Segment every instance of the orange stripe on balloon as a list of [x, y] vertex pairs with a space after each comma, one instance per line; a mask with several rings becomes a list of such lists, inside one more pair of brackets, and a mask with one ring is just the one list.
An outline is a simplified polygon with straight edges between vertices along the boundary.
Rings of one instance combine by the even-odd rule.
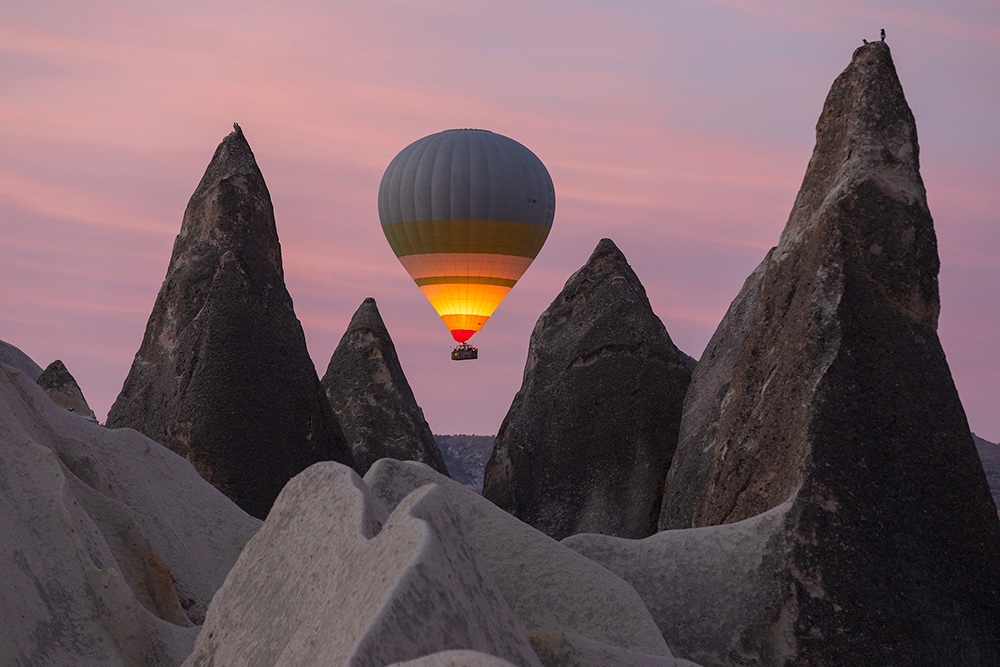
[[414, 279], [449, 276], [466, 276], [471, 275], [512, 280], [518, 280], [532, 263], [532, 259], [518, 256], [481, 253], [430, 253], [426, 254], [402, 256], [399, 260], [409, 275]]

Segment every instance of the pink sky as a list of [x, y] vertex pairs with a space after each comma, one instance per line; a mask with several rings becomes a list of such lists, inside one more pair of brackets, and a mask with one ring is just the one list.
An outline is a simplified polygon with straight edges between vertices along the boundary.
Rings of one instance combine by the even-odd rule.
[[[602, 237], [611, 237], [627, 255], [677, 346], [697, 358], [747, 275], [779, 237], [811, 153], [816, 120], [829, 87], [865, 37], [872, 41], [885, 26], [902, 84], [918, 124], [923, 174], [942, 256], [940, 336], [973, 430], [992, 441], [1000, 440], [1000, 298], [1000, 91], [1000, 5], [995, 2], [588, 2], [582, 1], [294, 2], [0, 2], [0, 338], [16, 345], [43, 367], [58, 357], [66, 363], [102, 421], [121, 387], [142, 337], [187, 202], [219, 141], [239, 122], [257, 156], [274, 202], [287, 283], [320, 376], [355, 309], [367, 295], [376, 298], [413, 389], [433, 432], [494, 434], [518, 389], [533, 323]], [[397, 152], [417, 138], [454, 126], [492, 129], [524, 143], [547, 164], [557, 191], [554, 229], [536, 262], [474, 341], [481, 349], [479, 362], [450, 362], [451, 336], [392, 254], [380, 230], [375, 200], [382, 171]]]

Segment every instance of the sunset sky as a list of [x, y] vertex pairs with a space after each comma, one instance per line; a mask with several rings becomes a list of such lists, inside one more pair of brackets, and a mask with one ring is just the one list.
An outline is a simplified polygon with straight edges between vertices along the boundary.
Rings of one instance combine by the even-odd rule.
[[[355, 310], [367, 296], [375, 297], [418, 401], [434, 433], [495, 434], [521, 382], [529, 335], [537, 318], [602, 237], [611, 237], [627, 256], [674, 341], [686, 353], [698, 357], [743, 281], [781, 234], [812, 150], [815, 124], [830, 86], [864, 38], [875, 40], [883, 26], [905, 93], [917, 120], [923, 175], [939, 241], [942, 309], [939, 332], [973, 431], [995, 443], [1000, 435], [1000, 2], [950, 2], [526, 1], [343, 2], [330, 0], [276, 2], [0, 0], [0, 336], [43, 365], [63, 359], [102, 422], [124, 382], [164, 275], [184, 208], [219, 142], [239, 121], [264, 175], [273, 200], [288, 286], [320, 376]], [[556, 188], [556, 216], [548, 242], [524, 277], [473, 342], [481, 348], [478, 362], [451, 362], [452, 337], [394, 257], [380, 230], [375, 200], [382, 172], [399, 150], [420, 137], [456, 126], [491, 129], [524, 143], [546, 164]]]

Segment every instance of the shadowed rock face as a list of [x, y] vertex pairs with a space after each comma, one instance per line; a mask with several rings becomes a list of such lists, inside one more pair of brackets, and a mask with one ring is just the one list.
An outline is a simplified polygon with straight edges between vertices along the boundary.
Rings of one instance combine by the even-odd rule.
[[721, 404], [728, 391], [734, 363], [757, 305], [764, 273], [771, 255], [770, 251], [763, 261], [746, 280], [743, 287], [731, 305], [696, 366], [684, 401], [677, 448], [666, 479], [659, 522], [659, 530], [691, 527], [695, 501], [702, 492], [714, 458], [713, 446], [719, 424], [718, 420]]
[[558, 539], [578, 532], [593, 532], [640, 538], [655, 531], [662, 486], [675, 446], [683, 398], [691, 377], [686, 358], [673, 344], [663, 324], [652, 311], [640, 281], [612, 241], [603, 238], [584, 267], [571, 277], [560, 294], [540, 317], [532, 333], [522, 385], [498, 433], [494, 451], [486, 469], [483, 495], [521, 520]]
[[96, 421], [96, 417], [87, 402], [80, 387], [61, 360], [56, 360], [47, 367], [37, 379], [37, 383], [41, 386], [56, 404], [72, 412]]
[[366, 298], [356, 312], [329, 363], [322, 384], [341, 425], [356, 462], [356, 469], [363, 475], [378, 458], [422, 461], [443, 474], [449, 475], [440, 450], [406, 379], [398, 359], [395, 348], [373, 298]]
[[770, 610], [773, 625], [748, 641], [803, 665], [953, 665], [1000, 664], [1000, 529], [963, 410], [936, 333], [939, 305], [936, 239], [919, 170], [916, 129], [886, 44], [878, 42], [857, 49], [850, 65], [833, 84], [817, 126], [817, 144], [785, 230], [764, 271], [757, 301], [744, 334], [734, 336], [735, 353], [729, 386], [714, 417], [709, 411], [697, 419], [718, 419], [717, 433], [701, 443], [712, 447], [712, 461], [699, 492], [679, 494], [685, 501], [670, 509], [670, 515], [689, 516], [696, 527], [735, 522], [790, 502], [783, 529], [789, 541], [783, 568], [789, 594], [780, 607]]
[[145, 335], [122, 390], [108, 415], [108, 427], [133, 427], [190, 460], [200, 474], [254, 516], [264, 518], [285, 482], [314, 462], [331, 459], [353, 465], [353, 459], [306, 350], [305, 339], [283, 281], [280, 248], [269, 194], [248, 142], [238, 127], [222, 141], [187, 207], [166, 275], [149, 320]]

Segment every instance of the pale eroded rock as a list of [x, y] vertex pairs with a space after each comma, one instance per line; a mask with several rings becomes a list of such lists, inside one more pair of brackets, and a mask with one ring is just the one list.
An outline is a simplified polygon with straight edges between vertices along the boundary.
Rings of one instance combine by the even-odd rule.
[[[281, 493], [258, 535], [250, 542], [213, 601], [194, 651], [184, 665], [385, 665], [454, 650], [468, 650], [497, 656], [519, 666], [540, 666], [524, 634], [485, 567], [470, 546], [461, 519], [441, 489], [430, 484], [406, 496], [390, 514], [352, 470], [336, 463], [319, 463], [294, 478]], [[444, 657], [426, 659], [418, 664], [450, 664]]]
[[501, 510], [484, 498], [421, 464], [383, 459], [371, 468], [365, 478], [375, 494], [389, 507], [393, 507], [414, 490], [433, 483], [450, 499], [451, 505], [459, 514], [477, 553], [491, 573], [519, 622], [527, 631], [548, 633], [568, 633], [587, 637], [613, 646], [653, 655], [670, 656], [669, 650], [648, 610], [633, 587], [607, 570]]
[[190, 651], [197, 631], [191, 623], [201, 621], [208, 603], [258, 524], [199, 476], [188, 463], [134, 430], [109, 430], [72, 414], [56, 405], [35, 382], [16, 369], [0, 365], [0, 612], [4, 641], [0, 642], [0, 665], [177, 665]]
[[29, 357], [17, 347], [9, 343], [0, 340], [0, 363], [19, 369], [27, 375], [32, 381], [36, 381], [41, 374], [43, 369]]

